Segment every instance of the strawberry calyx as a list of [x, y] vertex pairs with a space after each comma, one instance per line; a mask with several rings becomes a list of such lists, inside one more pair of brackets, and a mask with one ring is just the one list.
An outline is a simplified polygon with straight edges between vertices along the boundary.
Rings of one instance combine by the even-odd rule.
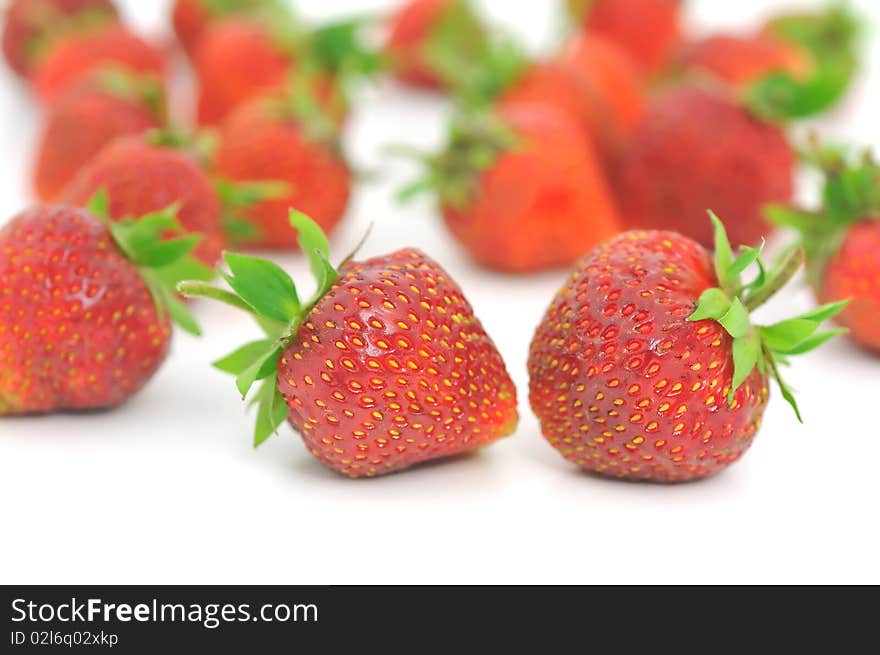
[[841, 149], [820, 145], [814, 137], [804, 158], [822, 173], [824, 179], [822, 193], [822, 206], [814, 211], [793, 206], [771, 205], [766, 210], [767, 218], [776, 225], [795, 229], [800, 235], [800, 245], [805, 251], [809, 266], [808, 279], [815, 289], [820, 286], [823, 272], [827, 263], [839, 250], [851, 226], [856, 223], [868, 220], [880, 220], [880, 166], [869, 149], [857, 156], [851, 155]]
[[219, 301], [251, 314], [264, 332], [265, 338], [248, 343], [215, 363], [215, 367], [236, 377], [236, 385], [243, 398], [247, 399], [254, 385], [261, 383], [249, 404], [258, 407], [254, 435], [254, 445], [259, 446], [278, 430], [288, 416], [288, 408], [277, 386], [278, 364], [281, 355], [295, 337], [300, 327], [314, 307], [326, 294], [339, 277], [338, 269], [329, 263], [329, 245], [326, 236], [318, 225], [302, 213], [291, 210], [290, 223], [299, 233], [299, 245], [309, 259], [311, 271], [317, 283], [315, 293], [307, 300], [301, 299], [294, 281], [284, 270], [271, 261], [229, 252], [223, 255], [230, 272], [221, 272], [231, 291], [197, 280], [181, 282], [176, 289], [186, 297], [202, 297]]
[[746, 92], [746, 101], [754, 113], [765, 120], [781, 122], [805, 118], [823, 112], [840, 100], [848, 88], [859, 66], [860, 19], [841, 3], [836, 3], [824, 12], [782, 15], [771, 21], [765, 29], [765, 33], [805, 52], [812, 63], [811, 73], [803, 80], [782, 72], [774, 73], [754, 83]]
[[167, 120], [167, 110], [165, 90], [161, 80], [158, 76], [147, 74], [139, 74], [123, 67], [110, 65], [103, 67], [93, 73], [91, 78], [98, 89], [104, 93], [136, 105], [146, 107], [154, 116], [160, 124], [165, 124]]
[[[71, 35], [98, 31], [107, 25], [118, 21], [118, 14], [112, 6], [93, 6], [73, 14], [53, 11], [51, 15], [41, 15], [38, 22], [41, 27], [38, 35], [25, 44], [25, 57], [30, 66], [41, 61], [56, 43]], [[45, 12], [47, 7], [40, 7], [40, 12]]]
[[126, 217], [119, 221], [111, 221], [109, 217], [109, 197], [103, 190], [96, 193], [87, 204], [87, 209], [105, 224], [116, 246], [129, 261], [136, 267], [152, 296], [160, 318], [167, 314], [173, 322], [191, 334], [200, 335], [201, 331], [196, 321], [184, 303], [176, 296], [176, 285], [184, 279], [213, 280], [214, 272], [190, 255], [202, 237], [192, 234], [168, 239], [169, 234], [182, 233], [183, 229], [176, 217], [179, 207], [175, 204], [161, 211], [150, 213], [138, 218]]
[[[799, 421], [802, 417], [793, 392], [781, 376], [780, 366], [788, 364], [788, 357], [808, 353], [846, 330], [839, 329], [820, 331], [822, 324], [837, 314], [847, 305], [848, 301], [828, 304], [796, 317], [768, 325], [754, 325], [749, 314], [765, 303], [787, 284], [804, 263], [804, 252], [799, 248], [788, 249], [771, 268], [762, 259], [763, 244], [758, 248], [742, 246], [737, 255], [732, 249], [723, 224], [714, 213], [710, 212], [715, 234], [715, 267], [719, 285], [704, 291], [699, 298], [695, 311], [688, 317], [687, 321], [715, 320], [733, 339], [732, 351], [734, 370], [728, 401], [733, 405], [735, 393], [756, 368], [763, 375], [770, 375], [777, 383], [783, 396], [792, 407]], [[752, 266], [757, 268], [757, 276], [750, 282], [743, 282], [744, 272]]]
[[446, 148], [438, 154], [430, 155], [404, 147], [393, 148], [395, 153], [414, 159], [425, 168], [425, 174], [401, 190], [398, 195], [400, 200], [405, 201], [430, 190], [436, 192], [442, 204], [458, 209], [467, 207], [478, 188], [480, 174], [489, 168], [506, 152], [516, 149], [520, 142], [520, 136], [496, 114], [482, 111], [462, 112], [453, 119]]
[[247, 217], [247, 212], [256, 205], [264, 201], [289, 197], [294, 192], [291, 183], [279, 180], [237, 181], [224, 178], [217, 178], [213, 182], [221, 204], [221, 223], [227, 238], [232, 244], [239, 244], [259, 239], [261, 235], [261, 228]]
[[213, 16], [222, 16], [232, 14], [236, 14], [250, 10], [257, 11], [265, 11], [267, 7], [271, 7], [273, 11], [285, 10], [284, 3], [277, 0], [200, 0], [204, 9]]

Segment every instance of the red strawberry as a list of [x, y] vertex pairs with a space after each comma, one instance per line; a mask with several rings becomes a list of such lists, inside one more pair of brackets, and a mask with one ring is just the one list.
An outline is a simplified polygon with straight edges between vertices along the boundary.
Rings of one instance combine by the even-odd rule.
[[487, 40], [487, 33], [468, 0], [410, 0], [392, 17], [386, 49], [398, 79], [408, 85], [433, 90], [445, 88], [449, 85], [448, 75], [457, 69], [471, 65], [482, 56]]
[[28, 76], [36, 61], [52, 40], [62, 35], [87, 26], [101, 24], [117, 20], [117, 13], [112, 0], [12, 0], [6, 10], [3, 33], [3, 51], [10, 67], [23, 78]]
[[245, 18], [230, 18], [214, 25], [205, 31], [194, 52], [194, 64], [199, 87], [198, 106], [198, 122], [203, 125], [212, 125], [219, 122], [234, 109], [248, 100], [283, 85], [292, 69], [293, 59], [292, 53], [272, 36], [271, 31], [263, 23]]
[[281, 10], [284, 5], [276, 0], [176, 0], [172, 12], [172, 20], [175, 32], [187, 52], [192, 52], [196, 46], [203, 32], [212, 24], [231, 16], [262, 11], [268, 9], [275, 11]]
[[619, 197], [624, 220], [632, 227], [675, 230], [706, 245], [712, 243], [712, 233], [704, 218], [707, 207], [714, 207], [725, 216], [732, 241], [736, 244], [755, 244], [770, 230], [762, 214], [765, 204], [788, 201], [792, 196], [795, 158], [783, 132], [776, 126], [761, 122], [752, 116], [749, 110], [724, 94], [694, 87], [677, 87], [662, 94], [651, 103], [622, 160], [619, 183]]
[[315, 224], [294, 212], [292, 223], [300, 233], [302, 250], [309, 255], [318, 284], [316, 296], [302, 303], [288, 274], [270, 262], [232, 254], [225, 256], [231, 272], [225, 276], [235, 294], [196, 283], [180, 285], [184, 293], [223, 300], [255, 314], [266, 330], [266, 339], [249, 344], [217, 363], [218, 368], [237, 376], [238, 390], [246, 396], [256, 381], [264, 381], [254, 400], [258, 405], [255, 444], [261, 444], [287, 419], [300, 434], [312, 454], [329, 468], [349, 477], [370, 477], [397, 471], [419, 463], [478, 449], [512, 433], [517, 423], [516, 390], [503, 361], [457, 284], [438, 264], [420, 252], [410, 249], [360, 262], [346, 260], [337, 271], [328, 262], [327, 240]]
[[822, 152], [817, 150], [815, 160], [824, 173], [823, 207], [813, 211], [777, 206], [770, 209], [769, 216], [777, 224], [794, 228], [801, 233], [801, 245], [807, 253], [809, 279], [819, 299], [824, 302], [849, 298], [851, 302], [836, 319], [838, 323], [848, 329], [851, 337], [858, 345], [880, 354], [880, 225], [880, 166], [869, 152], [860, 160], [849, 162], [844, 154], [830, 150]]
[[809, 76], [813, 64], [805, 51], [797, 46], [763, 34], [741, 37], [733, 35], [719, 34], [693, 44], [686, 48], [682, 56], [682, 63], [685, 68], [707, 72], [736, 87], [746, 87], [755, 82], [774, 74], [783, 74], [798, 79], [803, 79]]
[[608, 160], [615, 161], [621, 149], [635, 131], [645, 111], [646, 93], [637, 68], [629, 55], [611, 40], [585, 32], [571, 39], [557, 60], [568, 69], [586, 86], [587, 104], [586, 124], [589, 132]]
[[144, 78], [122, 71], [109, 69], [100, 71], [80, 81], [60, 95], [48, 110], [43, 129], [34, 170], [34, 186], [37, 196], [44, 202], [54, 201], [80, 168], [115, 138], [125, 135], [139, 134], [149, 129], [159, 127], [165, 116], [164, 94], [161, 84], [153, 78]]
[[109, 197], [108, 215], [113, 221], [160, 211], [174, 204], [178, 206], [177, 217], [184, 230], [204, 237], [192, 253], [211, 268], [219, 262], [224, 243], [219, 199], [213, 183], [193, 155], [166, 140], [160, 132], [145, 136], [129, 137], [116, 140], [105, 148], [81, 170], [62, 194], [62, 201], [76, 205], [83, 205], [99, 191], [105, 190]]
[[[442, 214], [449, 228], [476, 261], [489, 267], [511, 272], [528, 272], [571, 264], [593, 247], [618, 231], [617, 217], [610, 191], [593, 149], [580, 126], [558, 110], [542, 104], [504, 105], [498, 114], [482, 118], [469, 117], [455, 122], [447, 150], [429, 161], [430, 171], [426, 181], [437, 190]], [[420, 182], [413, 189], [425, 188]]]
[[296, 244], [296, 232], [289, 226], [288, 213], [290, 207], [298, 207], [309, 212], [325, 231], [330, 231], [342, 218], [347, 208], [351, 184], [351, 174], [336, 139], [336, 127], [333, 122], [322, 115], [314, 103], [308, 109], [302, 102], [304, 98], [285, 92], [270, 98], [258, 99], [241, 106], [221, 126], [215, 158], [215, 167], [218, 175], [235, 183], [271, 183], [282, 190], [260, 200], [242, 212], [242, 218], [256, 229], [256, 234], [241, 234], [243, 244], [265, 248], [290, 248]]
[[163, 80], [165, 69], [165, 54], [119, 24], [112, 24], [96, 30], [83, 30], [72, 33], [54, 42], [42, 58], [32, 77], [34, 90], [41, 100], [48, 104], [63, 91], [87, 75], [105, 67], [124, 68], [138, 74], [151, 74]]
[[773, 269], [750, 284], [742, 283], [741, 272], [760, 257], [758, 249], [745, 249], [735, 257], [720, 223], [716, 218], [716, 261], [698, 243], [673, 232], [639, 231], [624, 233], [596, 249], [580, 264], [553, 301], [532, 342], [529, 360], [531, 406], [541, 422], [544, 437], [567, 459], [592, 472], [625, 479], [671, 482], [699, 479], [717, 472], [737, 460], [748, 448], [759, 429], [768, 398], [769, 377], [775, 378], [787, 400], [797, 409], [789, 389], [780, 378], [778, 367], [787, 357], [815, 349], [836, 332], [818, 333], [821, 323], [841, 309], [841, 305], [826, 306], [798, 318], [768, 326], [753, 326], [748, 313], [762, 304], [796, 272], [804, 254], [794, 251]]
[[148, 383], [168, 353], [170, 334], [169, 316], [194, 333], [198, 330], [183, 304], [174, 296], [173, 287], [183, 271], [188, 275], [201, 269], [186, 255], [198, 238], [190, 237], [159, 243], [159, 235], [176, 226], [172, 214], [154, 214], [139, 221], [129, 220], [110, 226], [87, 209], [59, 206], [42, 206], [23, 212], [0, 229], [0, 284], [4, 290], [0, 305], [0, 415], [44, 413], [54, 411], [105, 409], [121, 404]]
[[582, 23], [587, 30], [613, 40], [629, 52], [647, 76], [661, 73], [679, 47], [682, 39], [682, 32], [680, 24], [680, 0], [567, 0], [571, 14]]

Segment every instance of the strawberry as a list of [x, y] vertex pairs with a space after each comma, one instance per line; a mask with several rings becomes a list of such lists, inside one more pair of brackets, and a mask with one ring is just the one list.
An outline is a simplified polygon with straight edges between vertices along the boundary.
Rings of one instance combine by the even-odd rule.
[[142, 77], [120, 70], [104, 69], [84, 78], [62, 93], [48, 109], [40, 139], [33, 177], [36, 194], [44, 202], [53, 202], [78, 171], [106, 145], [119, 136], [139, 134], [149, 129], [159, 127], [165, 116], [164, 92], [160, 81], [150, 77]]
[[[234, 235], [242, 244], [264, 248], [290, 248], [296, 245], [296, 233], [288, 222], [289, 207], [298, 207], [309, 212], [325, 231], [330, 231], [342, 218], [347, 208], [351, 187], [351, 173], [338, 145], [336, 124], [323, 114], [315, 102], [307, 103], [308, 95], [286, 89], [279, 94], [249, 102], [239, 108], [225, 120], [219, 131], [215, 163], [216, 172], [221, 178], [248, 186], [256, 183], [271, 191], [240, 211], [240, 217], [251, 229], [238, 230]], [[237, 204], [235, 200], [227, 197], [227, 203]]]
[[107, 146], [79, 172], [62, 194], [62, 202], [83, 206], [98, 191], [105, 190], [109, 196], [108, 214], [111, 220], [117, 221], [130, 216], [138, 216], [159, 211], [173, 204], [178, 208], [177, 217], [182, 228], [189, 233], [199, 234], [203, 237], [193, 252], [194, 256], [211, 268], [219, 262], [224, 243], [224, 233], [222, 228], [220, 202], [213, 182], [203, 170], [195, 157], [183, 148], [178, 148], [172, 135], [156, 132], [145, 135], [118, 139]]
[[734, 86], [745, 87], [759, 80], [772, 75], [786, 75], [798, 79], [803, 79], [809, 75], [812, 63], [806, 53], [796, 46], [764, 34], [741, 36], [726, 34], [718, 34], [688, 46], [682, 54], [682, 65], [686, 68], [709, 73]]
[[117, 17], [117, 12], [112, 0], [12, 0], [6, 9], [3, 32], [3, 51], [10, 68], [22, 77], [28, 77], [35, 63], [53, 40], [64, 34], [89, 26], [115, 21]]
[[64, 206], [40, 206], [21, 213], [0, 229], [0, 282], [4, 291], [0, 304], [0, 415], [34, 414], [57, 411], [106, 409], [119, 405], [136, 393], [150, 380], [168, 353], [171, 318], [193, 333], [199, 331], [184, 305], [175, 296], [173, 285], [185, 274], [210, 279], [206, 271], [187, 256], [198, 237], [186, 237], [160, 242], [160, 235], [177, 227], [173, 215], [163, 212], [110, 225], [95, 213], [103, 211], [107, 197], [97, 196], [91, 210]]
[[589, 31], [615, 41], [631, 55], [645, 75], [652, 76], [662, 73], [680, 46], [682, 39], [682, 30], [680, 24], [680, 0], [567, 0], [569, 13]]
[[877, 255], [880, 251], [880, 166], [869, 151], [860, 159], [853, 160], [844, 153], [816, 147], [812, 159], [824, 174], [823, 206], [813, 210], [776, 206], [769, 208], [768, 215], [775, 224], [796, 229], [801, 235], [800, 244], [807, 254], [808, 278], [818, 298], [823, 302], [850, 298], [851, 302], [835, 320], [847, 329], [853, 341], [867, 350], [880, 354], [880, 260]]
[[792, 196], [795, 158], [783, 132], [776, 126], [759, 121], [750, 111], [722, 90], [715, 91], [691, 86], [679, 86], [665, 92], [653, 100], [622, 158], [618, 183], [623, 218], [631, 227], [675, 230], [706, 245], [712, 243], [712, 231], [703, 218], [707, 207], [716, 207], [726, 218], [731, 240], [736, 244], [755, 244], [770, 230], [761, 212], [766, 204], [788, 201]]
[[302, 215], [292, 211], [292, 226], [299, 231], [301, 248], [309, 257], [319, 287], [313, 298], [301, 303], [293, 280], [272, 262], [229, 253], [225, 256], [230, 272], [224, 276], [234, 293], [199, 283], [183, 283], [179, 288], [184, 294], [219, 299], [254, 314], [267, 336], [240, 349], [216, 364], [219, 369], [237, 376], [237, 388], [246, 398], [255, 382], [263, 381], [253, 400], [258, 405], [255, 445], [264, 442], [286, 419], [299, 432], [311, 453], [327, 467], [352, 478], [369, 477], [397, 471], [419, 463], [475, 450], [512, 433], [517, 423], [516, 390], [502, 359], [458, 285], [441, 266], [419, 251], [408, 249], [362, 261], [345, 260], [337, 269], [328, 263], [328, 242], [318, 226]]
[[267, 10], [279, 12], [284, 10], [284, 3], [273, 0], [176, 0], [173, 6], [172, 15], [172, 21], [176, 35], [187, 52], [193, 52], [203, 32], [211, 25], [223, 19], [238, 15], [253, 13], [261, 13]]
[[483, 56], [487, 41], [487, 32], [474, 11], [469, 0], [409, 0], [391, 17], [388, 36], [385, 49], [398, 80], [408, 85], [429, 90], [440, 90], [449, 86], [448, 74], [464, 67], [471, 66]]
[[618, 221], [611, 194], [593, 148], [580, 126], [563, 113], [549, 106], [536, 104], [507, 104], [496, 113], [486, 116], [469, 116], [455, 121], [446, 151], [428, 160], [429, 171], [425, 180], [417, 183], [405, 195], [428, 187], [436, 190], [442, 215], [451, 232], [477, 262], [488, 267], [510, 272], [529, 272], [571, 264], [593, 247], [618, 232]]
[[271, 30], [262, 22], [242, 17], [227, 19], [217, 23], [205, 31], [194, 52], [194, 63], [198, 84], [198, 122], [202, 125], [213, 125], [218, 123], [235, 108], [250, 99], [283, 85], [292, 69], [293, 54], [273, 36]]
[[804, 253], [792, 250], [771, 270], [762, 265], [755, 281], [744, 284], [741, 272], [761, 259], [759, 249], [745, 248], [734, 256], [721, 223], [713, 216], [716, 244], [715, 262], [697, 242], [674, 232], [635, 231], [622, 234], [589, 253], [554, 299], [534, 337], [529, 355], [530, 403], [540, 422], [544, 436], [565, 458], [590, 471], [619, 478], [660, 482], [678, 482], [706, 477], [732, 464], [748, 449], [758, 431], [767, 402], [771, 376], [801, 418], [792, 394], [779, 375], [779, 367], [788, 357], [815, 349], [838, 332], [818, 332], [822, 323], [841, 309], [842, 304], [828, 305], [797, 318], [766, 326], [753, 325], [748, 314], [768, 300], [799, 268]]
[[637, 68], [629, 55], [613, 41], [597, 35], [584, 32], [571, 39], [557, 59], [559, 63], [569, 69], [586, 88], [587, 105], [586, 112], [586, 127], [596, 143], [609, 161], [615, 162], [624, 144], [631, 138], [645, 111], [646, 93]]
[[55, 41], [42, 58], [32, 77], [33, 88], [40, 99], [47, 104], [59, 95], [64, 89], [97, 70], [108, 67], [127, 69], [135, 73], [151, 75], [163, 80], [165, 69], [165, 56], [163, 52], [118, 24], [110, 24], [98, 29], [77, 31]]

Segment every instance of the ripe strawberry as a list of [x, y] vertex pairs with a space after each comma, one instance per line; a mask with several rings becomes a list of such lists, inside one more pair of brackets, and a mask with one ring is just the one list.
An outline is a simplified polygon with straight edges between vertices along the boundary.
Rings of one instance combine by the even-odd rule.
[[809, 76], [812, 63], [806, 52], [797, 46], [764, 34], [741, 37], [735, 35], [719, 34], [693, 44], [686, 48], [682, 56], [682, 65], [687, 69], [697, 70], [709, 73], [734, 86], [745, 88], [755, 82], [772, 75], [787, 75], [796, 79], [803, 79]]
[[389, 34], [385, 49], [398, 79], [405, 84], [430, 90], [445, 89], [449, 84], [448, 75], [481, 59], [487, 44], [487, 32], [474, 11], [469, 0], [410, 0], [391, 18]]
[[292, 69], [293, 59], [292, 53], [272, 36], [270, 29], [260, 22], [238, 16], [219, 22], [205, 31], [194, 52], [194, 63], [198, 84], [198, 122], [203, 125], [215, 125], [234, 109], [248, 100], [283, 85]]
[[124, 68], [139, 74], [151, 74], [160, 79], [164, 79], [165, 65], [165, 54], [119, 24], [105, 25], [97, 30], [79, 30], [55, 41], [42, 58], [33, 75], [32, 81], [34, 90], [40, 99], [47, 104], [63, 91], [87, 75], [102, 68]]
[[236, 15], [260, 12], [267, 10], [276, 11], [283, 11], [284, 3], [273, 0], [176, 0], [172, 12], [172, 22], [178, 38], [187, 52], [193, 52], [203, 32], [210, 26], [219, 21]]
[[359, 262], [348, 259], [336, 270], [328, 262], [328, 242], [315, 223], [293, 211], [291, 222], [299, 232], [301, 248], [309, 256], [319, 289], [312, 299], [301, 303], [292, 279], [273, 263], [230, 253], [225, 256], [231, 272], [225, 277], [235, 294], [195, 282], [179, 286], [184, 294], [219, 299], [255, 314], [267, 338], [248, 344], [215, 365], [237, 377], [238, 390], [246, 397], [256, 381], [265, 380], [253, 401], [259, 406], [254, 444], [263, 443], [286, 419], [298, 431], [312, 454], [328, 467], [350, 477], [370, 477], [400, 470], [418, 463], [475, 450], [512, 433], [517, 423], [516, 390], [502, 359], [456, 282], [435, 262], [417, 250], [409, 249]]
[[83, 205], [100, 190], [106, 191], [109, 197], [108, 216], [114, 221], [159, 211], [173, 204], [178, 208], [177, 217], [183, 229], [188, 233], [199, 234], [203, 237], [193, 252], [194, 256], [211, 268], [219, 262], [225, 239], [221, 223], [220, 202], [213, 183], [193, 155], [177, 145], [164, 134], [158, 133], [118, 139], [107, 146], [79, 172], [62, 194], [62, 201], [76, 205]]
[[527, 272], [568, 265], [618, 231], [618, 222], [611, 195], [591, 144], [580, 126], [558, 110], [539, 104], [507, 104], [496, 114], [484, 117], [467, 117], [454, 123], [449, 144], [444, 152], [428, 161], [430, 171], [425, 181], [416, 184], [412, 190], [421, 190], [427, 186], [436, 189], [441, 212], [450, 230], [476, 261], [486, 266], [509, 272]]
[[351, 184], [351, 172], [340, 150], [333, 121], [322, 114], [315, 103], [308, 104], [303, 96], [288, 89], [275, 96], [258, 99], [245, 104], [230, 115], [220, 128], [215, 159], [216, 174], [227, 180], [248, 185], [258, 183], [275, 190], [242, 211], [239, 217], [255, 229], [255, 233], [241, 232], [229, 236], [238, 237], [241, 244], [258, 247], [287, 249], [296, 245], [296, 232], [291, 228], [288, 218], [289, 207], [297, 207], [308, 212], [324, 230], [329, 232], [342, 218], [347, 208]]
[[0, 302], [0, 415], [34, 414], [55, 411], [104, 409], [122, 404], [148, 382], [167, 355], [171, 333], [169, 317], [193, 333], [199, 329], [172, 289], [181, 276], [205, 271], [187, 256], [198, 237], [187, 237], [159, 243], [159, 236], [177, 226], [172, 214], [161, 213], [109, 225], [95, 214], [104, 204], [99, 195], [92, 211], [64, 206], [41, 206], [21, 213], [0, 229], [0, 283], [5, 291]]
[[818, 298], [824, 302], [849, 298], [851, 302], [836, 319], [838, 323], [848, 329], [851, 337], [857, 344], [876, 353], [880, 352], [880, 218], [880, 167], [869, 151], [861, 160], [848, 161], [845, 153], [816, 149], [814, 160], [824, 174], [823, 206], [814, 211], [778, 206], [769, 209], [769, 216], [775, 223], [796, 229], [801, 235], [801, 245], [807, 253], [809, 279]]
[[736, 244], [756, 244], [770, 230], [762, 214], [765, 204], [788, 201], [792, 196], [795, 158], [783, 132], [776, 126], [760, 122], [748, 110], [720, 91], [684, 86], [669, 90], [654, 99], [622, 158], [618, 186], [623, 219], [632, 227], [675, 230], [706, 245], [712, 243], [712, 234], [703, 217], [707, 207], [716, 207], [726, 218], [731, 240]]
[[630, 53], [645, 74], [652, 76], [661, 73], [681, 44], [682, 34], [680, 23], [680, 0], [567, 0], [570, 13], [589, 31], [613, 40]]
[[748, 313], [767, 301], [799, 268], [804, 253], [794, 250], [776, 267], [749, 284], [742, 283], [741, 272], [760, 258], [760, 250], [747, 248], [735, 257], [720, 222], [713, 216], [716, 232], [715, 262], [698, 243], [671, 231], [628, 231], [596, 249], [580, 264], [553, 301], [532, 342], [529, 360], [531, 406], [541, 422], [543, 435], [567, 459], [595, 473], [626, 479], [671, 482], [699, 479], [717, 472], [737, 460], [748, 448], [759, 429], [768, 398], [769, 377], [776, 379], [784, 396], [798, 412], [792, 394], [779, 375], [779, 366], [787, 357], [813, 350], [837, 333], [818, 333], [821, 323], [841, 309], [841, 304], [826, 306], [797, 318], [768, 326], [753, 326]]
[[64, 34], [90, 26], [116, 21], [117, 13], [112, 0], [12, 0], [6, 9], [3, 32], [3, 52], [10, 67], [22, 77], [28, 77], [36, 61], [52, 40]]
[[611, 162], [615, 161], [625, 143], [631, 138], [645, 111], [646, 93], [638, 70], [628, 53], [612, 41], [597, 35], [584, 32], [576, 36], [567, 44], [557, 61], [569, 69], [585, 85], [588, 100], [586, 120], [587, 128], [597, 145]]
[[165, 108], [164, 92], [160, 83], [153, 78], [140, 77], [125, 71], [105, 69], [84, 78], [62, 93], [48, 109], [40, 140], [33, 178], [36, 194], [44, 202], [53, 202], [76, 173], [106, 145], [119, 136], [139, 134], [149, 129], [159, 127], [164, 120]]

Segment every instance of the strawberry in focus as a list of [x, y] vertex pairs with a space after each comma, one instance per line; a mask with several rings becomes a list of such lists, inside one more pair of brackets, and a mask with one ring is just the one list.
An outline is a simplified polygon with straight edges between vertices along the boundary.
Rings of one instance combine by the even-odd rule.
[[[231, 240], [245, 246], [274, 249], [289, 249], [297, 244], [296, 231], [291, 227], [288, 216], [290, 207], [298, 207], [309, 213], [325, 232], [330, 232], [344, 216], [351, 191], [351, 172], [342, 154], [338, 139], [338, 128], [334, 120], [326, 116], [319, 104], [309, 93], [290, 87], [277, 94], [246, 103], [230, 115], [220, 128], [214, 162], [215, 173], [226, 181], [245, 187], [256, 185], [257, 195], [240, 203], [234, 198], [227, 198], [227, 213], [238, 214], [236, 233], [230, 234]], [[260, 197], [260, 187], [269, 191]]]
[[237, 377], [237, 389], [246, 397], [255, 383], [262, 382], [252, 401], [257, 405], [255, 444], [263, 443], [286, 419], [299, 432], [310, 452], [327, 467], [351, 478], [383, 475], [427, 461], [476, 450], [512, 433], [517, 423], [516, 390], [501, 357], [458, 285], [438, 264], [419, 251], [409, 249], [363, 261], [348, 258], [336, 269], [328, 263], [328, 242], [315, 223], [294, 211], [291, 224], [299, 231], [301, 248], [309, 257], [319, 288], [310, 300], [301, 300], [289, 275], [270, 262], [234, 254], [225, 255], [230, 272], [224, 276], [234, 293], [196, 282], [182, 284], [179, 289], [187, 295], [218, 299], [253, 314], [266, 333], [264, 339], [245, 345], [215, 365]]
[[847, 329], [852, 341], [869, 351], [880, 354], [880, 223], [880, 167], [869, 151], [860, 158], [853, 158], [840, 151], [815, 147], [811, 159], [824, 174], [823, 206], [813, 211], [783, 206], [769, 207], [768, 216], [778, 225], [795, 229], [801, 236], [800, 245], [807, 254], [808, 278], [818, 299], [825, 302], [850, 298], [851, 302], [836, 318], [836, 322]]
[[612, 40], [628, 52], [646, 76], [660, 75], [671, 62], [682, 41], [682, 29], [680, 24], [681, 2], [677, 0], [566, 0], [570, 13], [586, 30]]
[[34, 66], [53, 40], [69, 32], [87, 27], [115, 21], [117, 17], [117, 12], [112, 0], [12, 0], [5, 11], [3, 31], [3, 51], [10, 68], [22, 77], [28, 77]]
[[199, 331], [184, 305], [175, 297], [174, 286], [183, 275], [201, 274], [201, 279], [210, 279], [210, 274], [187, 256], [198, 237], [186, 237], [160, 242], [160, 235], [177, 228], [173, 215], [163, 212], [110, 225], [96, 214], [102, 212], [105, 200], [98, 196], [92, 210], [63, 206], [40, 206], [21, 213], [0, 229], [0, 283], [6, 291], [0, 302], [0, 416], [112, 408], [126, 401], [150, 380], [168, 354], [172, 319], [191, 332]]
[[679, 86], [666, 91], [653, 100], [621, 160], [617, 188], [623, 219], [629, 227], [677, 231], [707, 246], [713, 242], [711, 226], [705, 221], [705, 210], [712, 206], [724, 217], [731, 240], [735, 245], [755, 245], [771, 230], [762, 213], [766, 204], [788, 202], [792, 197], [795, 156], [781, 128], [757, 119], [723, 90], [712, 90], [689, 86]]
[[388, 37], [385, 50], [395, 74], [400, 81], [410, 86], [431, 90], [447, 89], [449, 85], [448, 74], [462, 67], [470, 66], [481, 58], [487, 44], [487, 32], [474, 11], [469, 0], [408, 0], [391, 19]]
[[437, 193], [440, 209], [449, 230], [479, 264], [502, 271], [522, 273], [569, 265], [599, 243], [618, 232], [619, 226], [611, 193], [592, 146], [581, 127], [566, 115], [551, 107], [535, 104], [506, 104], [495, 114], [466, 116], [454, 122], [446, 151], [428, 159], [428, 175], [404, 194], [430, 189]]
[[152, 77], [141, 77], [123, 70], [103, 69], [84, 78], [59, 95], [48, 109], [39, 143], [33, 174], [33, 184], [37, 197], [44, 202], [53, 202], [78, 171], [106, 145], [121, 136], [139, 134], [159, 126], [164, 122], [166, 113], [164, 91], [160, 82]]
[[154, 132], [143, 135], [118, 139], [107, 146], [81, 170], [64, 191], [61, 198], [63, 202], [82, 206], [101, 189], [110, 196], [107, 212], [110, 219], [116, 221], [132, 216], [139, 216], [159, 211], [173, 205], [177, 208], [177, 220], [185, 232], [202, 236], [192, 255], [211, 268], [219, 262], [225, 241], [221, 220], [220, 202], [213, 182], [203, 170], [195, 155], [188, 151], [185, 145], [179, 145], [169, 133]]
[[33, 89], [43, 103], [50, 104], [60, 93], [86, 76], [104, 68], [123, 68], [140, 75], [152, 75], [163, 81], [165, 70], [165, 54], [155, 46], [145, 41], [119, 24], [115, 23], [94, 29], [77, 31], [55, 41], [42, 58], [32, 77]]
[[680, 482], [704, 478], [729, 466], [743, 455], [758, 432], [767, 403], [771, 377], [801, 418], [791, 392], [781, 378], [778, 367], [790, 357], [816, 349], [839, 331], [819, 332], [822, 323], [842, 309], [843, 304], [828, 305], [799, 317], [767, 326], [752, 325], [749, 314], [779, 290], [800, 267], [804, 253], [792, 250], [772, 269], [762, 265], [757, 279], [744, 284], [741, 273], [761, 259], [760, 249], [746, 248], [734, 255], [720, 221], [714, 218], [716, 249], [714, 261], [699, 243], [674, 232], [638, 231], [624, 233], [597, 248], [579, 265], [553, 301], [533, 339], [529, 359], [531, 405], [541, 424], [543, 435], [566, 459], [589, 471], [616, 478], [660, 482]]

